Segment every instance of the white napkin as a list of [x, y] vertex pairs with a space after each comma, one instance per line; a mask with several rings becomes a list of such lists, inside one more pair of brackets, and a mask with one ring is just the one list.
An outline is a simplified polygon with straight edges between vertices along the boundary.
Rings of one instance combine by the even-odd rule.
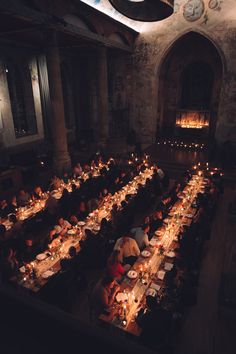
[[156, 290], [159, 291], [161, 287], [160, 285], [153, 283], [152, 283], [150, 287], [151, 288]]
[[53, 271], [48, 270], [46, 271], [42, 274], [42, 276], [45, 280], [46, 279], [52, 276], [54, 273]]
[[173, 264], [166, 262], [164, 266], [164, 269], [168, 271], [169, 271], [173, 268]]
[[26, 270], [25, 266], [23, 266], [19, 268], [20, 272], [24, 273]]
[[162, 270], [158, 272], [158, 278], [161, 280], [163, 280], [166, 272]]

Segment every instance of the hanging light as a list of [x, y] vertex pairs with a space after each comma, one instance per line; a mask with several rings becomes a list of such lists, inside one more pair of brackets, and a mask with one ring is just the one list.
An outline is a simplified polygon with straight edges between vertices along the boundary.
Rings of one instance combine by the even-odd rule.
[[154, 21], [159, 21], [164, 19], [170, 16], [173, 12], [174, 0], [109, 0], [115, 9], [124, 15], [134, 20], [151, 22]]

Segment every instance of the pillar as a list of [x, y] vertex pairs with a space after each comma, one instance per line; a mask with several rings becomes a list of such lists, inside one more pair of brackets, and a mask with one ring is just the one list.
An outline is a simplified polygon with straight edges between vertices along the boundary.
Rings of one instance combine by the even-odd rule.
[[60, 60], [60, 56], [58, 47], [57, 42], [57, 33], [52, 30], [49, 32], [47, 32], [47, 36], [46, 40], [48, 44], [47, 49], [47, 63], [49, 82], [49, 86], [51, 105], [51, 130], [53, 142], [53, 167], [56, 173], [60, 173], [64, 170], [68, 170], [71, 166], [71, 162], [70, 157], [68, 151], [67, 138], [67, 134], [65, 122], [65, 118], [63, 96], [61, 76]]
[[103, 146], [105, 146], [109, 137], [109, 120], [108, 97], [108, 81], [107, 58], [107, 52], [106, 48], [100, 48], [98, 55], [98, 135], [99, 143]]

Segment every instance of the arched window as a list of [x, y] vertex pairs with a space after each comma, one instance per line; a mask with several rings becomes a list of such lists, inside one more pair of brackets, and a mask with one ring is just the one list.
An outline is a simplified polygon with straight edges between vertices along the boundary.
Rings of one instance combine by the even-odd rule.
[[30, 71], [28, 65], [23, 63], [20, 65], [13, 62], [8, 62], [6, 72], [12, 111], [15, 133], [16, 138], [23, 137], [23, 136], [32, 135], [37, 133], [37, 126], [35, 112], [31, 78]]

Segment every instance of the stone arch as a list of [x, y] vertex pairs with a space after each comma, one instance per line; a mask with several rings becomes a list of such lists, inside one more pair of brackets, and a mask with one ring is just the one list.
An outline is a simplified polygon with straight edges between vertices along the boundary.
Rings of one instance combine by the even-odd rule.
[[[160, 61], [156, 68], [158, 84], [158, 88], [157, 135], [165, 133], [172, 132], [175, 126], [175, 121], [181, 93], [181, 79], [184, 69], [187, 65], [195, 60], [201, 62], [205, 62], [212, 66], [214, 73], [214, 86], [212, 90], [212, 97], [210, 113], [210, 121], [209, 136], [214, 137], [216, 126], [219, 99], [221, 92], [221, 84], [223, 76], [226, 71], [226, 61], [223, 53], [214, 40], [201, 31], [187, 31], [176, 38], [175, 38], [164, 52]], [[167, 83], [169, 79], [171, 89], [167, 87]], [[170, 83], [171, 71], [173, 76]], [[188, 48], [191, 48], [192, 45], [192, 49], [188, 52]], [[176, 73], [174, 73], [174, 66], [176, 69]], [[195, 42], [194, 46], [191, 41]]]

